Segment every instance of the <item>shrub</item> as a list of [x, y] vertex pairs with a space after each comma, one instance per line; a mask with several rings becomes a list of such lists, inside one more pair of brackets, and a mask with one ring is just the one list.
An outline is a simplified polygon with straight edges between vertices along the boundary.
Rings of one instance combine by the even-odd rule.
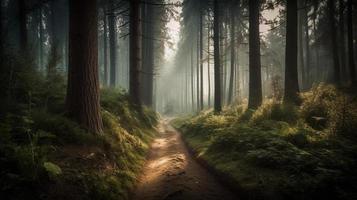
[[301, 112], [302, 116], [308, 124], [312, 127], [316, 129], [321, 130], [327, 127], [327, 123], [331, 118], [329, 111], [334, 105], [336, 100], [339, 95], [335, 87], [331, 85], [319, 84], [313, 86], [309, 92], [302, 93], [303, 102], [301, 106]]
[[312, 127], [318, 130], [322, 130], [328, 128], [331, 133], [335, 134], [337, 133], [355, 137], [355, 133], [357, 130], [357, 103], [356, 99], [349, 95], [341, 92], [331, 85], [320, 84], [314, 86], [310, 91], [302, 94], [303, 99], [303, 103], [301, 107], [301, 112], [302, 116], [307, 123]]
[[250, 120], [250, 123], [257, 124], [258, 124], [266, 120], [271, 120], [287, 122], [293, 124], [297, 122], [298, 118], [298, 109], [296, 106], [292, 105], [281, 104], [274, 101], [266, 101], [264, 104], [255, 111]]

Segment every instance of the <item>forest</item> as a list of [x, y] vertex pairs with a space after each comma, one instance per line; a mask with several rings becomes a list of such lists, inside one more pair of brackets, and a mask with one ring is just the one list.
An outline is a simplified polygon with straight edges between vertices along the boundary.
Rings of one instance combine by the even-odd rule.
[[0, 199], [7, 200], [224, 200], [310, 200], [314, 199], [357, 200], [357, 75], [356, 69], [357, 45], [357, 1], [353, 0], [0, 0]]

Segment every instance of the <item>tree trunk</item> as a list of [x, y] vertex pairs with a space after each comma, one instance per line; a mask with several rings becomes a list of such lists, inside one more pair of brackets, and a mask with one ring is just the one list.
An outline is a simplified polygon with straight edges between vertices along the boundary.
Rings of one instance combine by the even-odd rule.
[[100, 112], [99, 93], [98, 62], [98, 58], [97, 7], [97, 0], [77, 0], [75, 1], [70, 1], [70, 24], [69, 35], [70, 39], [69, 44], [69, 64], [68, 83], [66, 103], [68, 114], [71, 117], [89, 131], [98, 134], [102, 132], [103, 125]]
[[[116, 38], [116, 19], [115, 15], [112, 10], [108, 15], [109, 34], [109, 38], [110, 54], [110, 87], [115, 87], [116, 85], [116, 70], [117, 72], [116, 64], [117, 56], [116, 47], [117, 43]], [[113, 0], [111, 0], [110, 3], [111, 6], [114, 7], [114, 3]]]
[[227, 39], [228, 37], [228, 20], [227, 13], [224, 13], [224, 19], [222, 23], [221, 21], [221, 42], [222, 46], [221, 51], [221, 61], [222, 63], [221, 67], [221, 72], [222, 90], [221, 88], [222, 96], [223, 107], [227, 102], [227, 57], [228, 47], [227, 49], [228, 43]]
[[55, 1], [51, 1], [50, 4], [51, 15], [50, 16], [50, 26], [49, 24], [50, 30], [49, 32], [50, 36], [50, 43], [51, 47], [49, 61], [47, 68], [47, 75], [50, 76], [56, 73], [57, 65], [61, 56], [58, 50], [59, 49], [59, 45], [58, 30], [56, 30], [56, 21], [59, 19], [56, 19], [56, 14], [57, 6]]
[[214, 0], [214, 84], [215, 82], [214, 91], [214, 110], [217, 114], [218, 113], [222, 111], [221, 90], [221, 78], [220, 73], [221, 69], [220, 58], [220, 45], [219, 20], [219, 4], [218, 0]]
[[[317, 13], [319, 4], [318, 0], [314, 0], [313, 3], [313, 15], [312, 13], [313, 21], [314, 39], [315, 41], [318, 39], [317, 34], [317, 25], [316, 21], [317, 17]], [[316, 63], [314, 69], [313, 78], [315, 78], [315, 80], [318, 76], [318, 70], [320, 66], [320, 61], [319, 57], [320, 57], [318, 45], [316, 45], [316, 42], [315, 43], [315, 59]]]
[[353, 0], [348, 0], [348, 6], [347, 15], [348, 13], [347, 20], [347, 26], [348, 32], [347, 30], [348, 38], [348, 56], [349, 62], [350, 78], [351, 82], [353, 85], [357, 85], [356, 73], [354, 56], [353, 31], [353, 27], [352, 4]]
[[208, 83], [208, 106], [210, 109], [211, 105], [211, 83], [210, 70], [211, 72], [210, 67], [210, 44], [211, 46], [210, 42], [211, 38], [210, 31], [211, 27], [210, 26], [210, 22], [208, 18], [207, 22], [208, 20], [208, 25], [207, 42], [207, 66], [208, 70], [207, 68], [208, 74], [207, 73]]
[[203, 15], [202, 8], [199, 9], [201, 9], [200, 13], [200, 17], [199, 21], [200, 25], [199, 24], [200, 28], [199, 32], [200, 40], [200, 110], [203, 110], [204, 106], [203, 99], [203, 91], [204, 87], [203, 82]]
[[[303, 17], [304, 22], [303, 22], [305, 34], [305, 47], [306, 49], [305, 53], [306, 57], [305, 62], [306, 60], [305, 68], [304, 83], [303, 83], [305, 87], [310, 87], [310, 80], [311, 76], [310, 71], [311, 73], [310, 58], [310, 43], [309, 28], [308, 19], [309, 21], [308, 15], [308, 11], [306, 7], [303, 11], [304, 16]], [[308, 6], [308, 2], [306, 0], [305, 2], [305, 6]]]
[[192, 102], [191, 100], [192, 110], [194, 110], [195, 109], [194, 104], [195, 104], [194, 91], [194, 63], [193, 59], [194, 61], [193, 56], [194, 56], [193, 53], [193, 44], [190, 49], [191, 53], [190, 51], [191, 57], [190, 55], [191, 61], [191, 96], [192, 100], [191, 98]]
[[143, 82], [141, 90], [142, 92], [142, 96], [143, 104], [151, 108], [153, 104], [153, 89], [154, 69], [155, 53], [154, 47], [155, 43], [154, 41], [155, 35], [154, 30], [157, 25], [157, 21], [154, 20], [154, 16], [155, 10], [152, 5], [146, 4], [142, 4], [142, 10], [143, 16], [146, 16], [146, 20], [150, 23], [142, 23], [143, 33], [146, 37], [142, 37], [142, 57], [143, 61], [142, 64], [143, 72], [141, 77]]
[[[306, 81], [305, 72], [304, 52], [304, 42], [303, 40], [304, 30], [303, 26], [304, 16], [303, 10], [299, 9], [298, 10], [298, 29], [297, 27], [298, 35], [298, 69], [300, 69], [301, 74], [300, 79], [298, 79], [300, 84], [302, 88], [305, 88], [304, 85]], [[302, 1], [298, 1], [298, 8], [302, 8], [304, 5]]]
[[197, 35], [196, 42], [197, 40], [196, 51], [196, 77], [197, 77], [196, 81], [197, 101], [197, 111], [200, 111], [200, 51], [199, 53], [200, 49], [200, 29], [198, 25]]
[[43, 61], [44, 59], [44, 44], [43, 46], [44, 40], [44, 35], [43, 31], [44, 33], [43, 20], [43, 9], [41, 6], [39, 14], [39, 64], [40, 69], [43, 69], [44, 65]]
[[154, 51], [155, 52], [154, 48], [155, 44], [154, 45], [155, 41], [153, 38], [155, 38], [155, 34], [154, 27], [156, 27], [156, 25], [157, 21], [155, 21], [153, 13], [155, 12], [153, 6], [151, 5], [147, 5], [148, 9], [147, 17], [147, 21], [149, 21], [153, 24], [148, 24], [147, 29], [148, 38], [147, 43], [147, 67], [146, 71], [147, 75], [147, 83], [144, 84], [148, 87], [147, 88], [145, 100], [146, 101], [145, 105], [149, 107], [153, 107], [153, 85], [154, 75], [155, 55]]
[[328, 0], [329, 18], [331, 38], [331, 45], [333, 64], [333, 73], [334, 71], [333, 77], [333, 81], [335, 84], [339, 84], [341, 83], [340, 70], [340, 64], [338, 52], [337, 37], [336, 33], [335, 16], [335, 1], [333, 0]]
[[129, 93], [132, 100], [136, 105], [141, 105], [140, 88], [140, 80], [141, 58], [141, 38], [140, 11], [140, 0], [130, 0], [130, 29], [129, 27], [130, 35], [130, 57], [129, 55], [130, 61], [130, 72], [129, 89]]
[[107, 36], [108, 30], [107, 17], [106, 6], [104, 6], [103, 11], [103, 21], [104, 25], [103, 34], [103, 56], [104, 74], [104, 81], [103, 79], [104, 86], [108, 86], [108, 45]]
[[231, 37], [230, 46], [231, 46], [230, 51], [231, 55], [230, 61], [231, 59], [230, 65], [231, 63], [230, 70], [229, 88], [228, 99], [228, 103], [231, 104], [232, 104], [233, 100], [233, 87], [234, 83], [235, 67], [235, 59], [236, 55], [235, 48], [235, 42], [236, 38], [235, 33], [235, 6], [232, 6], [231, 9], [231, 28], [230, 33]]
[[262, 94], [261, 71], [260, 48], [259, 20], [260, 0], [250, 0], [249, 3], [249, 97], [248, 108], [255, 109], [259, 107], [262, 103]]
[[284, 99], [284, 103], [291, 104], [289, 103], [295, 104], [299, 104], [299, 99], [298, 95], [299, 91], [298, 77], [297, 60], [297, 21], [298, 14], [297, 7], [297, 0], [287, 1], [287, 12], [286, 35], [286, 46], [285, 69], [285, 86]]
[[4, 52], [3, 53], [4, 47], [4, 40], [3, 38], [5, 37], [4, 30], [3, 18], [3, 14], [2, 9], [3, 11], [2, 4], [3, 6], [2, 0], [0, 0], [0, 56], [2, 56]]
[[345, 77], [347, 75], [346, 62], [346, 45], [345, 28], [345, 15], [344, 13], [345, 9], [345, 5], [344, 0], [339, 0], [339, 37], [340, 35], [339, 42], [339, 48], [341, 67], [341, 73], [342, 77]]
[[18, 0], [18, 13], [19, 21], [20, 39], [19, 43], [20, 45], [20, 50], [23, 51], [27, 51], [28, 45], [27, 28], [27, 18], [26, 1], [24, 0]]

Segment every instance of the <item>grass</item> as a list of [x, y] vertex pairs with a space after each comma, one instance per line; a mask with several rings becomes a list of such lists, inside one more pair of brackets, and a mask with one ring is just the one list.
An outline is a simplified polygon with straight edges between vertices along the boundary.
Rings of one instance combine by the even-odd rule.
[[[103, 200], [118, 199], [127, 199], [137, 179], [137, 175], [142, 165], [151, 140], [154, 136], [156, 124], [158, 120], [156, 113], [147, 108], [143, 108], [143, 112], [139, 112], [137, 107], [131, 104], [126, 94], [122, 91], [117, 90], [103, 89], [101, 95], [102, 115], [104, 127], [104, 134], [100, 136], [89, 134], [75, 122], [67, 118], [64, 114], [64, 103], [65, 85], [61, 83], [50, 88], [45, 85], [50, 81], [35, 73], [33, 74], [39, 78], [34, 78], [26, 73], [24, 74], [32, 79], [26, 88], [20, 87], [13, 92], [12, 101], [1, 100], [2, 105], [0, 119], [0, 195], [2, 199], [89, 199]], [[58, 74], [55, 80], [64, 80]], [[22, 75], [19, 79], [28, 79]]]
[[[218, 116], [210, 112], [205, 112], [193, 117], [180, 118], [172, 121], [173, 126], [180, 129], [186, 142], [196, 153], [198, 157], [203, 160], [219, 174], [223, 174], [233, 187], [239, 189], [242, 196], [248, 199], [314, 199], [318, 198], [333, 199], [355, 199], [357, 195], [357, 172], [356, 167], [357, 145], [355, 137], [357, 120], [356, 115], [357, 102], [354, 95], [344, 93], [328, 85], [317, 85], [309, 92], [302, 94], [303, 104], [299, 107], [288, 105], [282, 105], [278, 102], [268, 101], [257, 110], [245, 110], [241, 107], [229, 108]], [[323, 119], [324, 123], [314, 122], [314, 118]], [[348, 109], [343, 107], [348, 105]]]

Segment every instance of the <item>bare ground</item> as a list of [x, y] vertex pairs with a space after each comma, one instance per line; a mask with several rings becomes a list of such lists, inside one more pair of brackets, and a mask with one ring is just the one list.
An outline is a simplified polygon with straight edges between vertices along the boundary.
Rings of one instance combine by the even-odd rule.
[[159, 135], [152, 144], [150, 152], [137, 187], [133, 195], [133, 200], [206, 200], [229, 200], [238, 199], [235, 195], [226, 189], [219, 183], [215, 179], [206, 169], [199, 165], [189, 153], [182, 140], [179, 133], [168, 124], [168, 120], [163, 120], [159, 127]]

